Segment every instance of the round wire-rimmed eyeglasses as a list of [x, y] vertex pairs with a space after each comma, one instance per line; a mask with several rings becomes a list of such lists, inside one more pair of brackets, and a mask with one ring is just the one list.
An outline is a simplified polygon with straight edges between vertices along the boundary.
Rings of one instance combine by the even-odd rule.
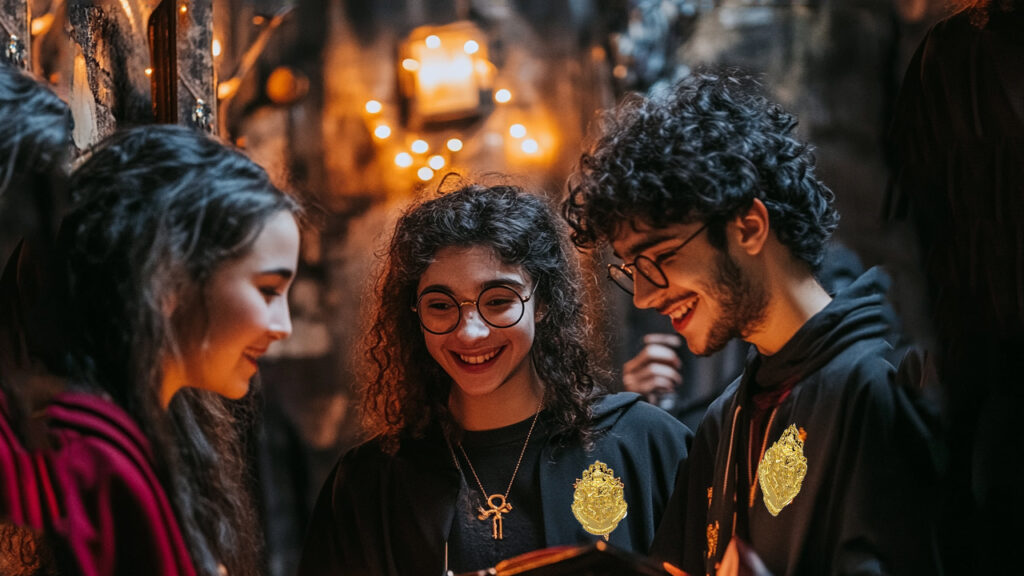
[[462, 320], [461, 308], [466, 305], [474, 305], [481, 319], [490, 326], [497, 328], [508, 328], [517, 324], [524, 317], [526, 303], [531, 299], [533, 294], [524, 297], [511, 287], [499, 285], [484, 288], [475, 300], [458, 301], [452, 294], [441, 289], [431, 289], [420, 294], [412, 310], [417, 313], [421, 326], [427, 331], [436, 335], [442, 335], [454, 331]]
[[[649, 257], [641, 255], [636, 257], [632, 263], [616, 264], [607, 265], [609, 279], [613, 281], [617, 286], [630, 295], [634, 295], [635, 277], [631, 268], [635, 268], [646, 280], [659, 289], [667, 288], [669, 284], [666, 276], [659, 263]], [[693, 240], [709, 226], [705, 223], [675, 248], [659, 256], [658, 260], [663, 261], [677, 253]]]

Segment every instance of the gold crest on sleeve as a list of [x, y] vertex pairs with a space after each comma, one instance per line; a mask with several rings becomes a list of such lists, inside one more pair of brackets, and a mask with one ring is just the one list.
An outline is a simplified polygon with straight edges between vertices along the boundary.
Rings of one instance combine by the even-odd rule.
[[612, 469], [600, 461], [596, 461], [582, 473], [582, 477], [574, 483], [574, 496], [571, 508], [575, 517], [587, 532], [608, 539], [611, 532], [615, 530], [618, 524], [627, 514], [627, 504], [624, 498], [624, 485], [621, 479], [615, 477]]
[[765, 452], [759, 466], [760, 485], [766, 507], [773, 516], [777, 516], [783, 508], [790, 504], [800, 491], [807, 472], [807, 460], [803, 452], [805, 433], [792, 424], [782, 434], [779, 439]]

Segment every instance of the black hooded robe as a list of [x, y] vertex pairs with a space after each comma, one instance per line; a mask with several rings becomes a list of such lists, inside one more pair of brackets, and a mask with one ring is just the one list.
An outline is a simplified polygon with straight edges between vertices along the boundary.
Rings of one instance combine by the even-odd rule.
[[[443, 575], [446, 547], [461, 490], [467, 490], [439, 428], [434, 427], [421, 439], [405, 439], [394, 456], [386, 454], [374, 439], [346, 453], [326, 481], [310, 520], [298, 576], [356, 576]], [[610, 535], [609, 542], [613, 547], [646, 554], [670, 495], [679, 461], [686, 458], [692, 432], [664, 411], [642, 402], [635, 393], [620, 393], [603, 397], [594, 406], [595, 430], [600, 431], [590, 452], [577, 445], [562, 447], [549, 440], [541, 451], [540, 484], [546, 546], [573, 545], [593, 542], [601, 537], [586, 533], [571, 512], [575, 481], [596, 459], [608, 465], [624, 483], [628, 514]]]
[[[692, 574], [714, 574], [734, 531], [751, 545], [773, 575], [888, 574], [937, 574], [929, 495], [934, 495], [935, 482], [929, 429], [920, 418], [916, 395], [894, 383], [894, 369], [886, 358], [892, 349], [884, 338], [889, 331], [883, 311], [886, 278], [874, 268], [838, 294], [828, 306], [810, 319], [775, 355], [764, 357], [753, 350], [744, 374], [713, 403], [695, 437], [690, 457], [681, 467], [675, 491], [651, 552]], [[769, 450], [792, 424], [803, 439], [802, 453], [806, 461], [806, 473], [793, 500], [774, 516], [767, 509], [759, 482], [754, 491], [754, 506], [748, 509], [751, 482], [747, 456], [751, 429], [748, 415], [752, 410], [751, 394], [785, 384], [792, 386], [770, 416], [764, 444]], [[755, 440], [751, 453], [758, 462], [762, 443]], [[759, 470], [759, 477], [768, 473], [768, 464]]]

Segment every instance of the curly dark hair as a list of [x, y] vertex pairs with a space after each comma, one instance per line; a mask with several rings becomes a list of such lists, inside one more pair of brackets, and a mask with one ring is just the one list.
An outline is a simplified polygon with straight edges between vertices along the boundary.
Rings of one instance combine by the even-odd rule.
[[387, 450], [396, 450], [402, 436], [420, 437], [431, 423], [440, 423], [447, 433], [458, 431], [446, 404], [454, 381], [429, 354], [413, 305], [419, 280], [440, 249], [453, 246], [491, 248], [505, 264], [521, 266], [535, 283], [535, 295], [547, 311], [537, 325], [531, 356], [538, 375], [546, 383], [544, 405], [553, 416], [555, 434], [563, 441], [589, 441], [591, 420], [590, 401], [598, 387], [598, 373], [587, 345], [592, 340], [582, 297], [580, 266], [558, 214], [545, 199], [510, 185], [491, 186], [470, 185], [418, 203], [407, 210], [397, 223], [374, 289], [377, 301], [364, 351], [366, 372], [361, 397], [366, 429], [381, 438]]
[[[66, 273], [69, 332], [68, 375], [73, 384], [107, 394], [133, 417], [154, 447], [156, 471], [168, 493], [198, 574], [217, 576], [221, 562], [230, 574], [260, 574], [262, 537], [252, 500], [241, 433], [247, 426], [252, 395], [241, 401], [229, 401], [215, 394], [188, 388], [178, 391], [166, 411], [161, 404], [162, 360], [183, 350], [177, 314], [207, 313], [201, 294], [214, 271], [223, 263], [247, 254], [269, 220], [282, 212], [300, 215], [298, 203], [272, 185], [265, 171], [239, 152], [195, 131], [177, 126], [146, 126], [119, 132], [103, 143], [72, 175], [70, 185], [74, 203], [61, 228], [57, 244]], [[178, 301], [175, 314], [169, 316], [164, 310], [168, 301]]]
[[647, 97], [632, 95], [603, 116], [600, 134], [592, 141], [569, 180], [568, 195], [562, 206], [563, 214], [573, 230], [572, 239], [579, 247], [589, 247], [615, 238], [620, 226], [637, 220], [658, 228], [677, 223], [708, 222], [709, 240], [720, 249], [725, 246], [724, 223], [749, 208], [754, 198], [760, 199], [768, 209], [772, 229], [783, 244], [814, 271], [820, 267], [826, 244], [839, 218], [832, 205], [834, 194], [816, 178], [811, 147], [793, 135], [797, 119], [763, 97], [750, 77], [696, 73], [679, 82], [669, 93]]

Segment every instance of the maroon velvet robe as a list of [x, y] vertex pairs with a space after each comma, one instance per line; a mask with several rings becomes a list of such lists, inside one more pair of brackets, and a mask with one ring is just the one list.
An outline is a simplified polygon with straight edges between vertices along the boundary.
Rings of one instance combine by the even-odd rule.
[[61, 568], [83, 576], [142, 575], [193, 576], [195, 571], [168, 497], [154, 472], [152, 455], [148, 442], [132, 419], [116, 404], [93, 394], [66, 392], [57, 396], [46, 409], [45, 418], [49, 433], [48, 449], [29, 452], [14, 433], [7, 419], [6, 400], [0, 397], [0, 521], [25, 526], [45, 535], [45, 539], [53, 548]]

